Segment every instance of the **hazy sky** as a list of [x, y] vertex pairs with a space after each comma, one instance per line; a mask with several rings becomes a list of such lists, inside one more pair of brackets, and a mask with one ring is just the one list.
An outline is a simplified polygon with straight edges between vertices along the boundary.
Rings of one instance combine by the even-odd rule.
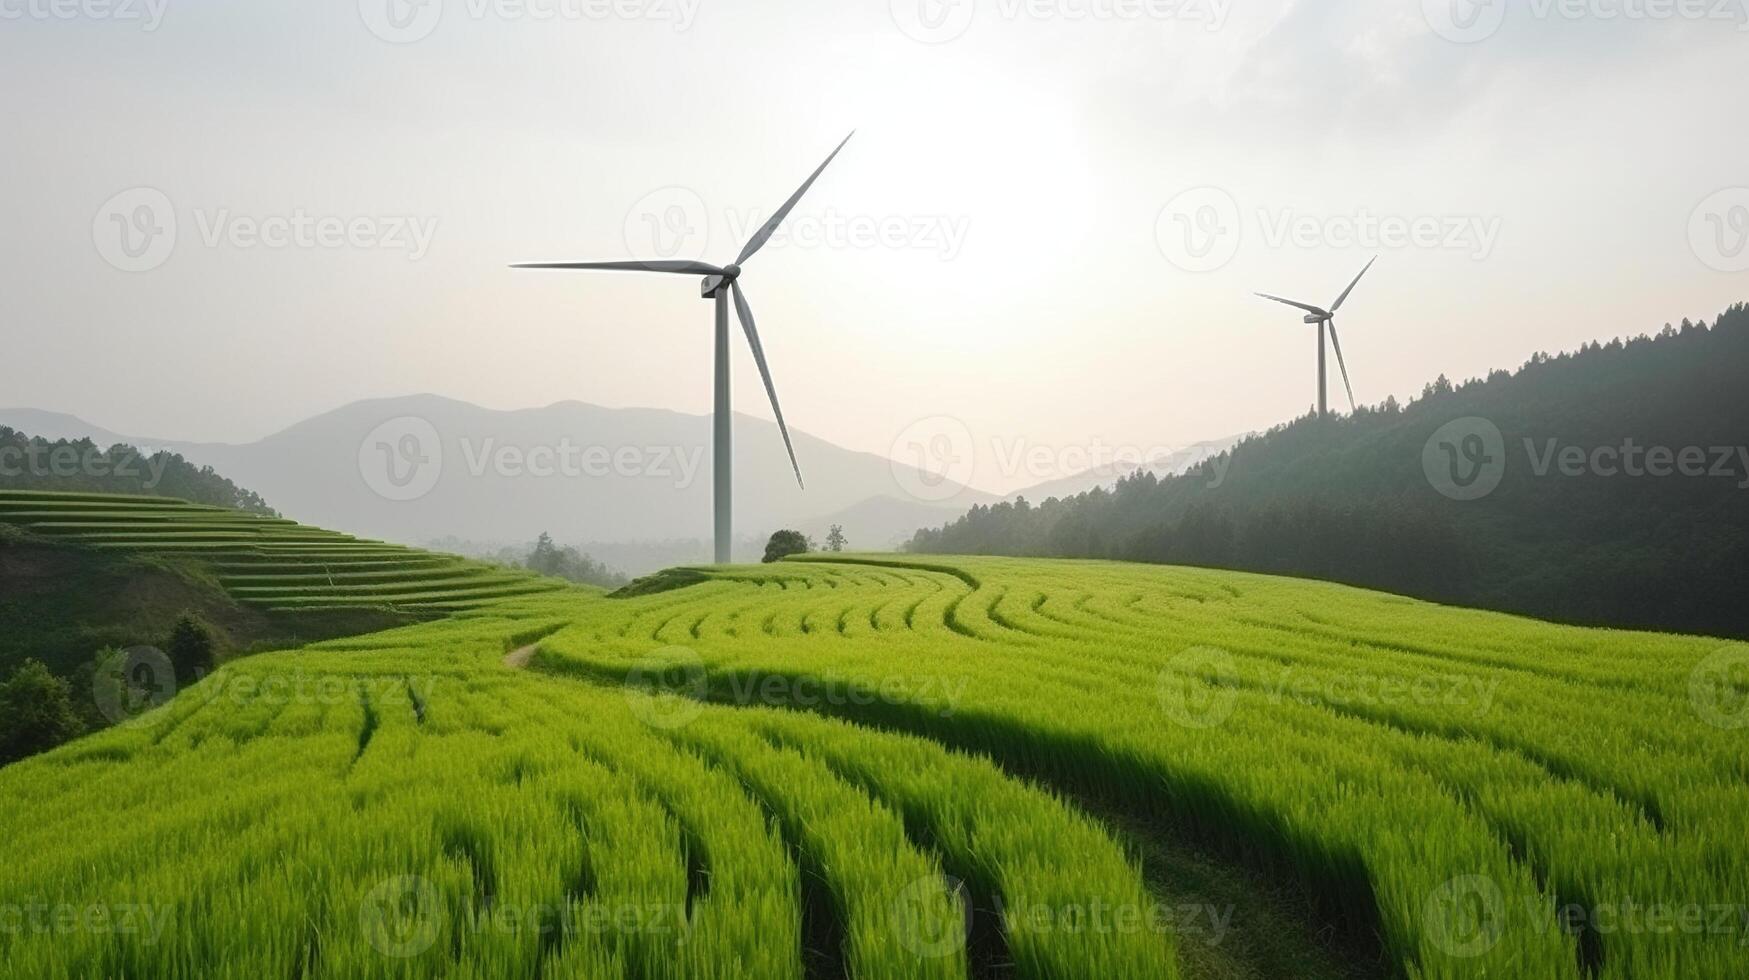
[[[568, 400], [706, 412], [710, 399], [710, 310], [692, 279], [509, 271], [510, 261], [676, 255], [724, 262], [848, 130], [859, 133], [745, 278], [791, 425], [853, 448], [888, 454], [944, 428], [972, 438], [980, 487], [1004, 490], [1058, 475], [1013, 462], [1022, 447], [1073, 466], [1088, 446], [1160, 447], [1265, 427], [1304, 411], [1314, 400], [1313, 330], [1253, 289], [1327, 303], [1373, 253], [1382, 257], [1337, 321], [1360, 401], [1409, 396], [1441, 371], [1457, 378], [1518, 365], [1532, 352], [1711, 315], [1749, 294], [1748, 0], [1539, 0], [1535, 2], [1263, 0], [501, 0], [0, 0], [0, 349], [5, 352], [0, 404], [68, 411], [118, 431], [171, 438], [244, 441], [355, 399], [429, 391], [505, 409]], [[769, 416], [750, 358], [737, 349], [737, 408]]]

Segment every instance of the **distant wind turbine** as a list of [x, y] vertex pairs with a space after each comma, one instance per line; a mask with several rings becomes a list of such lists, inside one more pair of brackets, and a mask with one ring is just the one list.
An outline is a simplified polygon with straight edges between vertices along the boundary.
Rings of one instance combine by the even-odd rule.
[[1326, 352], [1324, 334], [1328, 326], [1330, 341], [1334, 348], [1352, 410], [1354, 406], [1354, 399], [1333, 317], [1361, 279], [1377, 260], [1375, 255], [1335, 301], [1329, 310], [1273, 295], [1261, 293], [1255, 295], [1305, 311], [1304, 323], [1318, 325], [1318, 412], [1321, 417], [1328, 416]]
[[799, 485], [804, 485], [789, 433], [778, 400], [753, 315], [738, 281], [744, 264], [764, 246], [815, 181], [849, 141], [849, 135], [745, 245], [735, 262], [724, 268], [693, 260], [636, 260], [612, 262], [515, 264], [515, 269], [634, 271], [703, 276], [702, 297], [715, 300], [715, 353], [713, 466], [716, 563], [730, 564], [732, 533], [732, 452], [728, 308], [731, 298], [770, 400]]

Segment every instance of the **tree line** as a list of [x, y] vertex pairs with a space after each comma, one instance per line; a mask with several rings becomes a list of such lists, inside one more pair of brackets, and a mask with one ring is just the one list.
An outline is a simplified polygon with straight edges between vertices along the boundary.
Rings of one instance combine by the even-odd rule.
[[[1749, 605], [1739, 597], [1749, 570], [1749, 311], [1738, 303], [1709, 325], [1686, 320], [1655, 335], [1586, 344], [1577, 352], [1535, 355], [1518, 370], [1455, 384], [1441, 376], [1406, 406], [1392, 399], [1345, 416], [1305, 416], [1256, 436], [1179, 477], [1143, 472], [1072, 498], [981, 505], [943, 528], [920, 530], [906, 548], [915, 552], [1117, 559], [1211, 567], [1325, 579], [1460, 605], [1497, 609], [1567, 622], [1749, 637]], [[1463, 484], [1493, 471], [1497, 486]]]
[[161, 496], [273, 517], [279, 516], [256, 492], [240, 487], [208, 466], [196, 466], [178, 454], [160, 451], [149, 455], [123, 443], [104, 449], [89, 439], [53, 440], [35, 438], [8, 427], [0, 426], [0, 489]]

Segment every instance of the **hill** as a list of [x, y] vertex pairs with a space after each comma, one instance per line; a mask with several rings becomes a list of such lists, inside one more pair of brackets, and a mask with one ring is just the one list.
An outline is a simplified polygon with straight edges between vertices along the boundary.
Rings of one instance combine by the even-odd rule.
[[358, 539], [263, 516], [158, 497], [0, 490], [0, 679], [28, 658], [43, 662], [55, 676], [72, 682], [74, 700], [93, 725], [106, 720], [91, 700], [97, 655], [106, 648], [161, 647], [178, 619], [189, 613], [211, 630], [219, 657], [369, 632], [473, 609], [503, 598], [565, 589], [564, 583], [517, 570]]
[[[1749, 888], [1749, 752], [1739, 737], [1744, 692], [1730, 680], [1749, 653], [1710, 640], [1563, 627], [1318, 583], [1228, 572], [1090, 562], [847, 557], [691, 572], [624, 598], [540, 595], [505, 599], [464, 617], [238, 661], [128, 724], [1, 770], [0, 863], [43, 927], [0, 931], [0, 976], [697, 976], [943, 978], [1537, 977], [1552, 980], [1650, 980], [1742, 976], [1749, 968], [1735, 897]], [[56, 911], [97, 903], [115, 927], [55, 931]], [[1691, 927], [1619, 928], [1627, 909]]]
[[1251, 570], [1334, 580], [1426, 598], [1574, 622], [1749, 637], [1749, 608], [1736, 595], [1749, 573], [1749, 311], [1739, 304], [1707, 325], [1668, 326], [1657, 336], [1587, 346], [1578, 353], [1536, 357], [1520, 369], [1453, 386], [1442, 377], [1407, 407], [1391, 402], [1344, 417], [1304, 418], [1241, 443], [1231, 452], [1176, 479], [1142, 474], [1070, 499], [976, 507], [959, 520], [914, 536], [912, 552], [1103, 557]]
[[[27, 435], [22, 431], [0, 426], [0, 490], [28, 490], [169, 496], [192, 502], [268, 516], [278, 516], [257, 493], [239, 486], [210, 468], [193, 465], [181, 456], [167, 451], [143, 452], [120, 438], [110, 437], [99, 442], [99, 436]], [[49, 422], [50, 429], [59, 433], [64, 427], [50, 420], [36, 419]]]
[[[355, 402], [244, 446], [133, 438], [101, 431], [101, 438], [162, 448], [213, 468], [267, 496], [283, 513], [316, 525], [383, 540], [413, 543], [452, 538], [480, 542], [525, 542], [546, 532], [636, 574], [672, 563], [671, 550], [658, 547], [643, 561], [637, 551], [608, 545], [696, 541], [697, 560], [705, 560], [711, 535], [710, 418], [654, 409], [611, 409], [575, 402], [517, 411], [495, 411], [435, 395]], [[775, 424], [739, 414], [734, 419], [736, 521], [743, 551], [756, 558], [772, 530], [844, 522], [853, 540], [887, 546], [924, 523], [947, 519], [973, 503], [997, 499], [970, 489], [954, 496], [959, 508], [945, 512], [925, 504], [909, 505], [889, 459], [840, 447], [801, 432], [793, 433], [808, 488], [798, 488]], [[96, 428], [72, 417], [21, 409], [0, 412], [0, 421], [66, 437]], [[899, 498], [898, 514], [891, 505], [857, 507], [882, 496]]]

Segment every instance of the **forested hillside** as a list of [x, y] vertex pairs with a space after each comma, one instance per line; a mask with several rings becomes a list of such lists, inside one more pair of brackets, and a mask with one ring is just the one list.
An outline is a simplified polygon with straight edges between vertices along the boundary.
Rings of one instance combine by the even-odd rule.
[[1652, 336], [1585, 346], [1578, 353], [1538, 354], [1520, 369], [1454, 385], [1442, 376], [1406, 407], [1391, 401], [1338, 418], [1304, 417], [1248, 441], [1183, 477], [1159, 479], [1147, 474], [1068, 499], [980, 506], [942, 529], [920, 531], [908, 547], [915, 552], [1113, 558], [1249, 570], [1321, 578], [1459, 604], [1481, 606], [1576, 622], [1736, 636], [1749, 636], [1749, 605], [1740, 601], [1749, 566], [1749, 312], [1739, 303], [1709, 325], [1687, 322]]
[[229, 508], [265, 516], [279, 516], [256, 492], [240, 487], [211, 468], [194, 465], [178, 454], [160, 451], [149, 455], [131, 446], [119, 444], [105, 449], [88, 439], [50, 441], [0, 425], [0, 490], [100, 493], [172, 497], [194, 503]]

